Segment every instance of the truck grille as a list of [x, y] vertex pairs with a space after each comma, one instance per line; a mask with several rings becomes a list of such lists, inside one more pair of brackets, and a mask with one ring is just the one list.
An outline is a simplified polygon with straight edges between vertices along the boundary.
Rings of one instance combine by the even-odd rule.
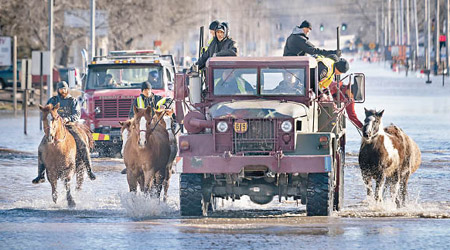
[[247, 132], [240, 134], [233, 131], [233, 153], [246, 152], [265, 152], [274, 151], [275, 147], [276, 136], [275, 129], [276, 120], [260, 119], [247, 119], [248, 124], [248, 128]]
[[133, 101], [133, 99], [106, 99], [104, 100], [95, 100], [94, 104], [95, 108], [99, 108], [101, 112], [94, 117], [98, 118], [127, 118], [129, 113], [129, 111]]

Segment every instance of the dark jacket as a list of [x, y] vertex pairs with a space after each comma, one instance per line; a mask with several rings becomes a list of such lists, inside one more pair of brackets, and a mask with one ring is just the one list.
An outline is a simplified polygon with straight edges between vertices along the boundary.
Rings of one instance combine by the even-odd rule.
[[317, 48], [310, 42], [308, 40], [310, 39], [303, 33], [303, 29], [297, 26], [296, 26], [293, 31], [291, 35], [288, 37], [285, 45], [284, 50], [283, 56], [304, 56], [305, 54], [314, 55], [320, 55], [327, 56], [331, 54], [335, 54], [338, 52], [335, 50], [325, 50]]
[[199, 67], [199, 69], [203, 69], [206, 65], [207, 60], [211, 57], [216, 56], [237, 56], [238, 52], [237, 45], [235, 41], [231, 38], [229, 37], [225, 37], [220, 43], [215, 37], [209, 46], [206, 52], [202, 54], [197, 63]]
[[[158, 101], [162, 99], [162, 97], [158, 95], [156, 95], [152, 93], [151, 96], [147, 97], [146, 97], [142, 94], [139, 95], [143, 98], [145, 107], [146, 108], [149, 106], [153, 107], [151, 108], [156, 108], [156, 105]], [[132, 107], [138, 107], [137, 102], [137, 98], [134, 100], [129, 112], [129, 117], [130, 119], [134, 117], [134, 108]]]
[[47, 105], [52, 103], [53, 107], [59, 103], [60, 104], [60, 108], [58, 109], [58, 113], [63, 119], [67, 117], [70, 122], [75, 122], [79, 120], [81, 115], [81, 112], [80, 107], [76, 98], [72, 97], [70, 94], [64, 98], [59, 94], [57, 95], [52, 97], [48, 100]]

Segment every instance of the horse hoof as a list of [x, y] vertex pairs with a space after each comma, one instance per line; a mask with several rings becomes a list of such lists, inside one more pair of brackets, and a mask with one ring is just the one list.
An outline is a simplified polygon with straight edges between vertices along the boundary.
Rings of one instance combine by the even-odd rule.
[[37, 184], [45, 182], [45, 178], [43, 177], [36, 177], [36, 178], [32, 180], [33, 185], [34, 184]]
[[89, 172], [88, 175], [91, 180], [95, 180], [96, 178], [96, 176], [91, 172]]
[[126, 168], [122, 170], [121, 173], [122, 174], [127, 174], [127, 169]]
[[73, 208], [77, 205], [76, 204], [73, 200], [69, 200], [68, 203], [69, 208]]

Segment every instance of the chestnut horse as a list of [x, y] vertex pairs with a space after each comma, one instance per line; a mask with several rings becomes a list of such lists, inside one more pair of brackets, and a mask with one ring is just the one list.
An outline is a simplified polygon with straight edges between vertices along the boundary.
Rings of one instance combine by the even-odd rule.
[[391, 125], [383, 129], [382, 118], [384, 111], [369, 110], [365, 109], [365, 123], [362, 129], [363, 135], [359, 155], [359, 163], [363, 179], [367, 188], [367, 195], [372, 197], [372, 179], [376, 180], [375, 201], [381, 201], [384, 189], [390, 186], [391, 198], [396, 201], [397, 207], [404, 206], [407, 193], [407, 187], [409, 176], [418, 169], [421, 162], [421, 153], [419, 148], [416, 143], [397, 126]]
[[[54, 202], [57, 203], [57, 179], [63, 179], [67, 195], [67, 199], [69, 207], [74, 207], [75, 203], [72, 197], [70, 187], [70, 181], [76, 170], [76, 158], [77, 152], [76, 143], [74, 138], [64, 124], [63, 120], [57, 111], [59, 107], [59, 102], [55, 107], [51, 104], [44, 107], [40, 105], [39, 107], [43, 114], [42, 119], [45, 134], [39, 146], [38, 153], [38, 165], [44, 164], [46, 170], [47, 178], [51, 185], [52, 189], [52, 197]], [[81, 187], [83, 171], [77, 171], [78, 188]]]
[[129, 133], [124, 149], [123, 159], [127, 169], [127, 179], [130, 191], [136, 193], [138, 183], [141, 191], [148, 193], [154, 190], [159, 199], [161, 191], [167, 177], [167, 166], [170, 155], [170, 149], [169, 136], [164, 124], [159, 122], [161, 113], [153, 112], [152, 108], [140, 109], [134, 107], [134, 112], [135, 116], [129, 121], [122, 123], [123, 129], [128, 129]]

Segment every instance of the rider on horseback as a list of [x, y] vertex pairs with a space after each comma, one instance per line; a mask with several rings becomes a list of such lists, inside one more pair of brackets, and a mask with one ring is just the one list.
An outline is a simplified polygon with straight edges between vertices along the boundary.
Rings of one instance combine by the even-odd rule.
[[[85, 141], [81, 139], [82, 137], [75, 123], [80, 119], [80, 108], [76, 99], [69, 94], [68, 89], [68, 84], [64, 81], [58, 82], [58, 95], [52, 97], [48, 100], [47, 105], [51, 104], [55, 107], [59, 102], [60, 106], [58, 110], [58, 114], [63, 118], [67, 128], [75, 139], [77, 150], [77, 154], [76, 165], [85, 164], [89, 178], [94, 181], [96, 178], [91, 168], [91, 160], [89, 151], [89, 145]], [[38, 176], [34, 179], [33, 179], [32, 183], [37, 184], [45, 181], [44, 174], [45, 176], [45, 165], [39, 165], [38, 172]]]

